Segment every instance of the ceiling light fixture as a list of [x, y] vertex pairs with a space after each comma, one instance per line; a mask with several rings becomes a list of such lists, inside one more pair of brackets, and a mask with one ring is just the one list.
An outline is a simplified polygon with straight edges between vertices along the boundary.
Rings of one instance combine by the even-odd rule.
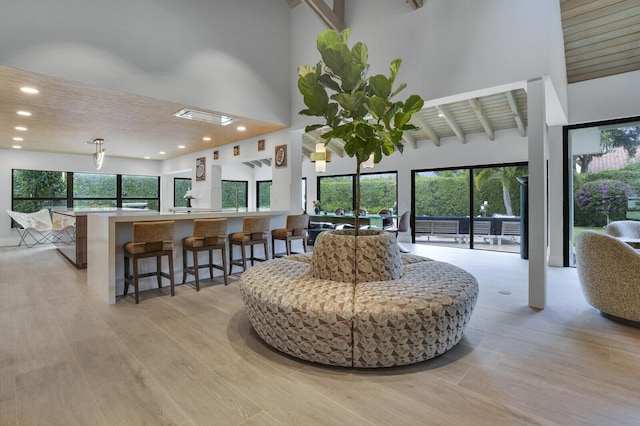
[[203, 137], [203, 141], [211, 141], [211, 137], [210, 137], [206, 136], [208, 137]]
[[237, 129], [239, 131], [245, 131], [246, 129], [246, 127], [244, 126], [238, 126]]
[[187, 147], [183, 145], [178, 145], [178, 148], [180, 149], [184, 149]]
[[204, 111], [200, 111], [188, 108], [184, 108], [174, 114], [174, 116], [187, 119], [207, 122], [225, 126], [231, 124], [236, 120], [234, 118]]
[[39, 92], [39, 90], [31, 87], [26, 87], [27, 86], [19, 88], [21, 91], [28, 94], [38, 94]]
[[20, 126], [16, 126], [15, 129], [15, 130], [22, 131], [26, 131], [29, 130], [25, 127]]
[[143, 157], [145, 160], [149, 160], [151, 158], [149, 156], [145, 156]]
[[16, 141], [23, 141], [23, 138], [17, 137], [13, 137], [13, 140]]
[[32, 115], [31, 112], [25, 111], [17, 111], [17, 114], [23, 116], [30, 116]]
[[96, 170], [100, 170], [103, 164], [104, 159], [106, 150], [103, 147], [104, 140], [100, 138], [96, 138], [91, 142], [86, 142], [95, 144], [96, 151], [93, 155], [92, 154]]
[[19, 145], [12, 145], [12, 148], [15, 149], [20, 149], [23, 147]]
[[160, 156], [161, 155], [165, 155], [167, 153], [164, 151], [159, 151]]

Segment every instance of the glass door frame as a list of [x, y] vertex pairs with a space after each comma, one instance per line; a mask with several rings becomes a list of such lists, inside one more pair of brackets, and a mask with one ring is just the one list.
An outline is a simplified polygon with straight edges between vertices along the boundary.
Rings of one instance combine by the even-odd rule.
[[569, 133], [571, 130], [601, 126], [621, 125], [640, 121], [640, 116], [629, 117], [609, 120], [598, 121], [576, 124], [567, 126], [563, 126], [563, 220], [563, 267], [576, 267], [571, 260], [573, 254], [572, 245], [573, 223], [574, 212], [573, 205], [573, 180], [572, 176], [573, 166], [573, 161], [569, 144]]

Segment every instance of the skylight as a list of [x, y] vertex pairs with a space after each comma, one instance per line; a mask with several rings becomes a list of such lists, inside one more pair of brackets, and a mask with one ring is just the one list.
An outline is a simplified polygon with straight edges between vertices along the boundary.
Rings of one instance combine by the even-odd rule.
[[234, 118], [213, 113], [205, 112], [187, 108], [183, 108], [183, 109], [175, 113], [174, 116], [187, 119], [207, 122], [225, 126], [231, 124], [236, 120]]

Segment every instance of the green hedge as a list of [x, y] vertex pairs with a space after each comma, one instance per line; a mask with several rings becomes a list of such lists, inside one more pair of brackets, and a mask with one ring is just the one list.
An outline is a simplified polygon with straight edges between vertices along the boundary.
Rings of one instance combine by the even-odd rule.
[[[415, 181], [416, 216], [469, 216], [469, 183], [467, 177], [426, 177], [417, 175]], [[502, 186], [498, 180], [489, 180], [482, 190], [475, 190], [473, 216], [480, 216], [480, 206], [486, 201], [488, 202], [487, 217], [496, 214], [507, 214], [504, 206]], [[512, 204], [513, 212], [516, 216], [520, 214], [520, 185], [516, 182], [509, 188]]]

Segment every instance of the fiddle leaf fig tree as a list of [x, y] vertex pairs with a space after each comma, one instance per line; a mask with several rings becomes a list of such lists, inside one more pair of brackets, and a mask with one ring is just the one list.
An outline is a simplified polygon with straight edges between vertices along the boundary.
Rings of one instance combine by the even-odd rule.
[[368, 51], [366, 44], [358, 42], [350, 49], [347, 44], [349, 40], [350, 30], [346, 29], [341, 32], [329, 29], [318, 36], [317, 47], [322, 59], [314, 66], [302, 66], [298, 68], [298, 88], [302, 95], [306, 107], [299, 114], [323, 118], [324, 122], [305, 127], [306, 133], [318, 129], [327, 129], [321, 136], [326, 145], [332, 138], [344, 141], [344, 151], [350, 157], [356, 157], [356, 235], [358, 228], [358, 217], [360, 209], [360, 165], [372, 156], [375, 163], [379, 163], [383, 156], [391, 155], [395, 150], [402, 152], [403, 148], [402, 138], [405, 131], [419, 129], [409, 122], [414, 114], [421, 110], [425, 102], [419, 95], [411, 95], [404, 101], [394, 100], [395, 96], [407, 87], [405, 83], [399, 84], [394, 90], [395, 80], [402, 61], [398, 58], [391, 61], [388, 76], [380, 74], [369, 76]]

